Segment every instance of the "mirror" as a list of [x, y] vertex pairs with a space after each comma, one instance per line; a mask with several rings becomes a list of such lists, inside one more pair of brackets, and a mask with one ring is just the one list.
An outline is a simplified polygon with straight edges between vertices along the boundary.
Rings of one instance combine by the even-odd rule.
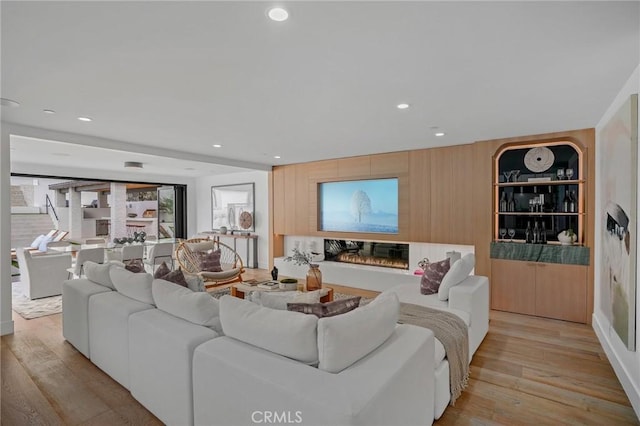
[[254, 192], [254, 183], [246, 183], [244, 184], [239, 184], [216, 186], [212, 186], [212, 230], [218, 230], [222, 227], [226, 227], [230, 230], [247, 231], [255, 231]]

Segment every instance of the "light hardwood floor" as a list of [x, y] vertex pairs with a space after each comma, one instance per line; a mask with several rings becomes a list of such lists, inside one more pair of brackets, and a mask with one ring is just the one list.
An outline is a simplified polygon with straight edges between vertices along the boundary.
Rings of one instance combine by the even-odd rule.
[[[453, 407], [449, 407], [436, 425], [541, 424], [555, 425], [562, 424], [612, 425], [640, 424], [606, 357], [591, 328], [585, 325], [492, 311], [489, 333], [473, 358], [469, 386]], [[130, 393], [95, 366], [63, 339], [61, 314], [26, 321], [14, 313], [16, 333], [1, 339], [1, 363], [2, 385], [0, 421], [2, 425], [154, 425], [162, 423], [131, 397]], [[370, 297], [375, 296], [376, 292], [333, 286], [336, 291]], [[245, 277], [263, 279], [269, 276], [265, 270], [249, 270]]]

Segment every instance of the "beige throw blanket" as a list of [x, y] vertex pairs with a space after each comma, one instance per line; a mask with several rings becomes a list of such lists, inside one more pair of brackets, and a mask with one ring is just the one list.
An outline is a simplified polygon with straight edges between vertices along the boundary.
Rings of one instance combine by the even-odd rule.
[[469, 374], [469, 357], [468, 328], [462, 319], [452, 313], [409, 303], [401, 303], [398, 323], [410, 324], [427, 328], [433, 331], [435, 338], [439, 340], [444, 347], [449, 364], [450, 374], [450, 390], [451, 396], [450, 405], [454, 405], [456, 400], [467, 385]]

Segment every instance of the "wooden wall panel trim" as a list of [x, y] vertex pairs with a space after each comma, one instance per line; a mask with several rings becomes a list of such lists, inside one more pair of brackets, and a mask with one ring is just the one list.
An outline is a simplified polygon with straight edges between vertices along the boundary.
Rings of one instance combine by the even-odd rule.
[[428, 242], [430, 239], [430, 214], [431, 192], [430, 173], [431, 161], [430, 150], [425, 149], [412, 152], [409, 158], [409, 203], [410, 207], [409, 212], [409, 231], [412, 241], [421, 242]]
[[284, 167], [274, 167], [272, 174], [272, 186], [271, 184], [272, 192], [271, 198], [273, 201], [273, 206], [271, 212], [273, 227], [273, 234], [285, 234], [285, 208], [284, 210], [285, 202], [284, 179]]
[[404, 174], [409, 173], [409, 151], [404, 151], [402, 152], [398, 152], [381, 154], [371, 155], [370, 158], [370, 175], [375, 176], [383, 174], [390, 174], [399, 173]]
[[354, 157], [339, 159], [337, 160], [338, 168], [337, 176], [341, 178], [360, 177], [367, 177], [371, 175], [371, 165], [370, 156], [362, 156], [358, 157]]

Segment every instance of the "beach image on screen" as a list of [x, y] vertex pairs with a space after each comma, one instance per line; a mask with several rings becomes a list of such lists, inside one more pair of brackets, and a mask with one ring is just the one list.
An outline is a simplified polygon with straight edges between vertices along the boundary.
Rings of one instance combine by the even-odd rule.
[[320, 231], [334, 231], [372, 233], [389, 233], [394, 234], [398, 233], [398, 179], [394, 178], [384, 179], [348, 181], [320, 183], [319, 188], [320, 204]]

